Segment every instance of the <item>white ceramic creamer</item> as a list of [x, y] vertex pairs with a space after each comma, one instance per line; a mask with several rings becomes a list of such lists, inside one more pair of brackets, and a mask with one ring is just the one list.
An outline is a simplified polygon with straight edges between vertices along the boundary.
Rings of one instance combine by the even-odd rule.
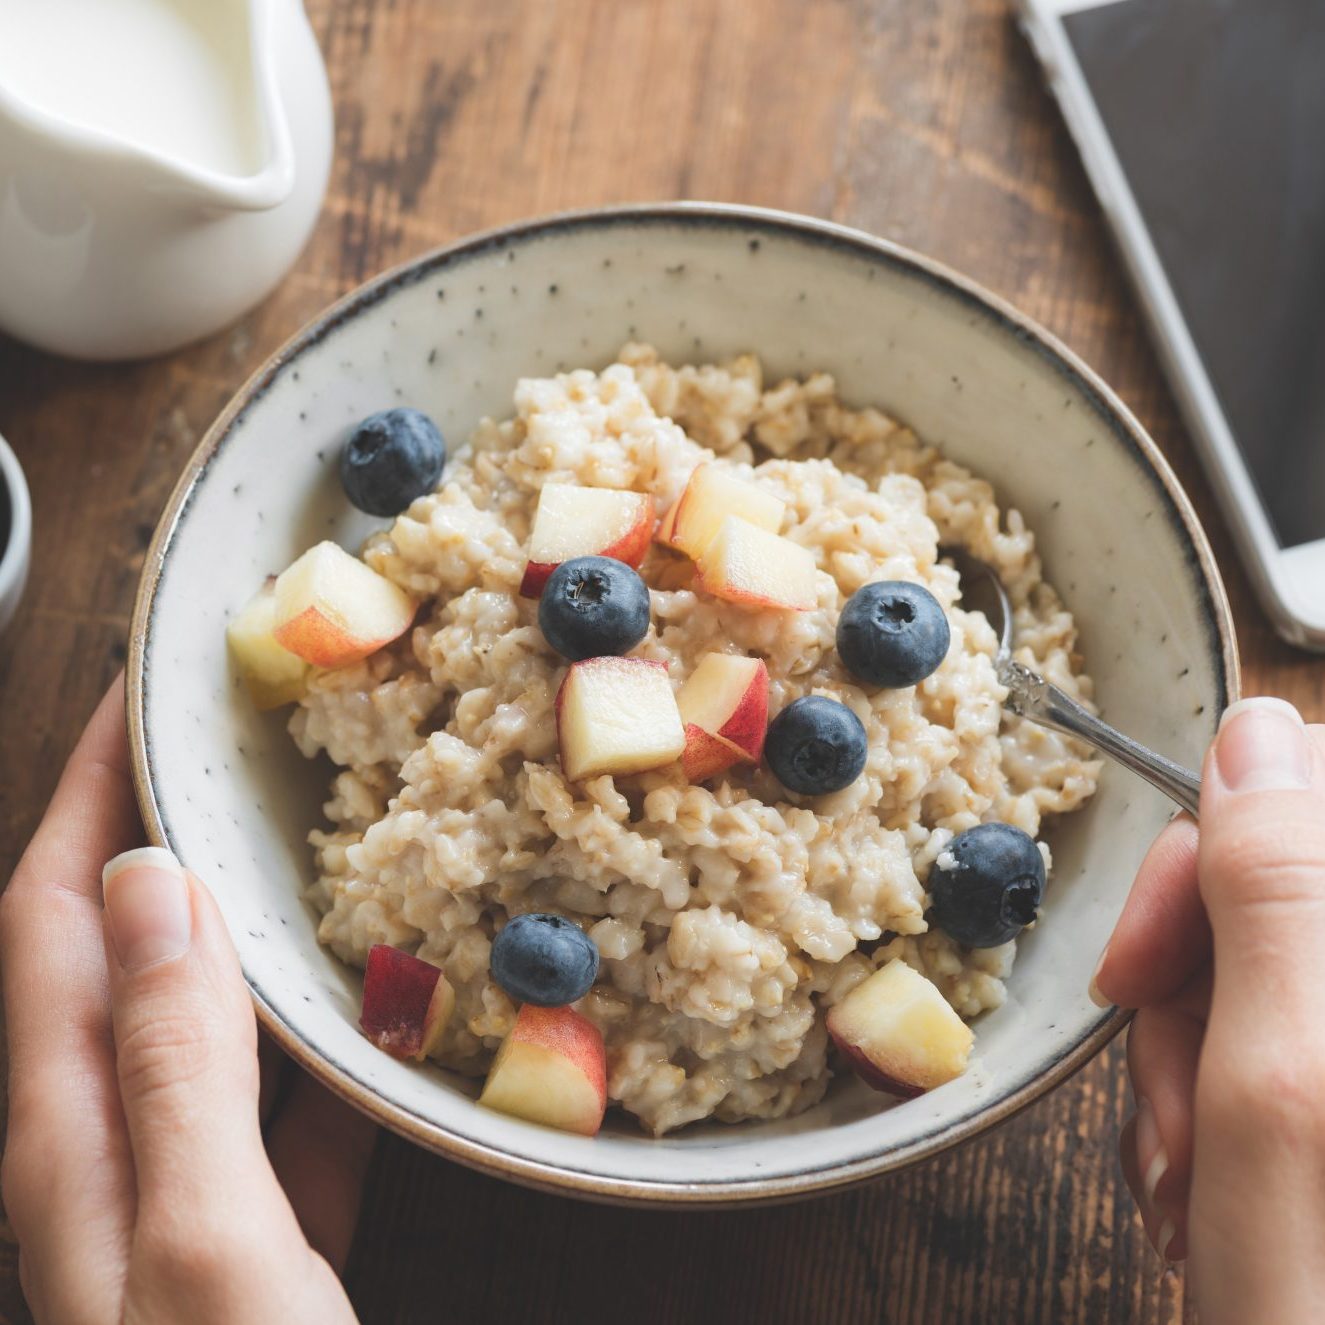
[[320, 209], [331, 158], [332, 111], [324, 64], [299, 0], [0, 0], [0, 329], [50, 351], [92, 359], [133, 358], [167, 351], [228, 325], [266, 295], [287, 271], [303, 245]]

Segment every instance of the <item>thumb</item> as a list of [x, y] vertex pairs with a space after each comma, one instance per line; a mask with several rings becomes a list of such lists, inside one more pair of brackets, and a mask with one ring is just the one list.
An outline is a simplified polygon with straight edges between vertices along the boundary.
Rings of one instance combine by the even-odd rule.
[[1206, 764], [1202, 791], [1199, 848], [1199, 884], [1215, 939], [1216, 995], [1251, 1016], [1267, 1011], [1278, 1022], [1297, 1004], [1312, 1004], [1298, 995], [1314, 986], [1325, 941], [1325, 728], [1309, 730], [1295, 708], [1280, 699], [1258, 698], [1238, 702], [1226, 712]]
[[[264, 1151], [258, 1112], [258, 1073], [255, 1018], [234, 950], [211, 896], [167, 850], [146, 847], [114, 858], [103, 872], [110, 994], [119, 1086], [138, 1181], [140, 1233], [195, 1238], [207, 1230], [221, 1237], [252, 1224], [254, 1212], [269, 1203], [261, 1198], [276, 1184]], [[199, 1231], [199, 1223], [215, 1219], [217, 1228]]]

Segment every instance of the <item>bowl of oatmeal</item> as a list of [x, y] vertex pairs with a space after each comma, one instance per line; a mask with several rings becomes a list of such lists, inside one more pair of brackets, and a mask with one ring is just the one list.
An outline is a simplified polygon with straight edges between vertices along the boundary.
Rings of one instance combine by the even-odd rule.
[[[1090, 1005], [1085, 986], [1144, 848], [1170, 811], [1158, 795], [1069, 741], [1004, 713], [989, 622], [964, 604], [947, 547], [960, 546], [993, 565], [1010, 589], [1021, 658], [1149, 744], [1195, 764], [1238, 680], [1229, 610], [1202, 531], [1164, 460], [1115, 396], [1064, 348], [995, 298], [929, 261], [842, 227], [752, 209], [678, 204], [555, 217], [484, 235], [411, 263], [354, 293], [294, 339], [242, 390], [200, 446], [164, 514], [145, 567], [130, 655], [130, 725], [139, 795], [150, 832], [211, 883], [231, 927], [263, 1023], [306, 1068], [380, 1121], [442, 1154], [525, 1183], [612, 1200], [702, 1203], [776, 1199], [835, 1188], [913, 1162], [1007, 1117], [1088, 1060], [1124, 1020]], [[375, 515], [347, 500], [340, 456], [382, 412], [416, 412], [444, 442], [444, 467]], [[922, 665], [893, 674], [842, 632], [876, 585], [903, 585], [941, 637]], [[1010, 926], [944, 910], [990, 824], [1008, 841], [1035, 893]], [[228, 629], [259, 600], [291, 665], [257, 705]], [[598, 553], [634, 615], [566, 626], [554, 615], [589, 587], [574, 568]], [[543, 999], [521, 983], [519, 940], [589, 956], [583, 979]]]

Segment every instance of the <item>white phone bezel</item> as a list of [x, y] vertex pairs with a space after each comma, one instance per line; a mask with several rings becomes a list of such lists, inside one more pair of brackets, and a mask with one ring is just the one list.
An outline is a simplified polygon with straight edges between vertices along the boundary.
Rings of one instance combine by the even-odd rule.
[[1064, 15], [1129, 0], [1017, 0], [1021, 25], [1044, 70], [1049, 87], [1058, 102], [1147, 315], [1171, 385], [1195, 439], [1258, 594], [1280, 635], [1300, 647], [1325, 651], [1325, 538], [1286, 549], [1276, 536], [1185, 321], [1060, 18]]

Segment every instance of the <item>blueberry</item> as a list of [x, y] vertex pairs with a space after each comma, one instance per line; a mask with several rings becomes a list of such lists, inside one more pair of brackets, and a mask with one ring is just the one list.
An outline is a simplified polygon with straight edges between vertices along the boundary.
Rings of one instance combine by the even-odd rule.
[[808, 696], [796, 700], [780, 712], [768, 728], [765, 745], [765, 757], [773, 773], [788, 790], [807, 795], [818, 795], [838, 791], [858, 778], [865, 765], [868, 748], [866, 730], [854, 712], [838, 701], [820, 696]]
[[634, 569], [610, 557], [590, 556], [572, 559], [559, 565], [548, 578], [539, 603], [539, 624], [548, 643], [561, 655], [573, 661], [626, 653], [645, 637], [650, 623], [650, 597], [646, 584]]
[[1044, 861], [1034, 840], [1020, 829], [1002, 822], [980, 824], [955, 838], [939, 856], [928, 877], [933, 923], [957, 942], [972, 948], [994, 947], [1015, 938], [1023, 928], [1035, 920], [1045, 887]]
[[876, 687], [900, 688], [917, 684], [935, 671], [947, 654], [951, 632], [944, 610], [931, 593], [919, 585], [901, 581], [886, 581], [865, 585], [850, 597], [839, 618], [836, 637], [837, 651], [845, 669], [857, 680]]
[[592, 939], [573, 922], [555, 914], [529, 913], [514, 917], [493, 939], [489, 966], [494, 980], [517, 1002], [549, 1006], [563, 1006], [582, 998], [592, 986], [599, 968], [599, 953]]
[[358, 425], [340, 455], [340, 478], [346, 495], [354, 506], [374, 516], [394, 516], [407, 508], [412, 501], [435, 490], [446, 461], [446, 445], [435, 423], [424, 413], [410, 408], [397, 408], [369, 416]]

